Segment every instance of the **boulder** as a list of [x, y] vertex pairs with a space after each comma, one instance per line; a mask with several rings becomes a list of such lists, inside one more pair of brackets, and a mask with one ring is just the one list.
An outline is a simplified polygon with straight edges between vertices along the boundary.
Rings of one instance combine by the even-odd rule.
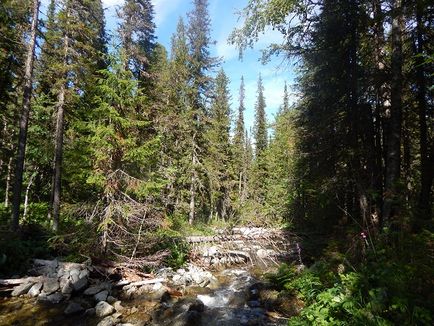
[[58, 281], [57, 278], [49, 278], [45, 280], [43, 286], [43, 292], [44, 292], [48, 295], [57, 291], [58, 289], [59, 291], [60, 286]]
[[72, 293], [74, 289], [73, 285], [71, 281], [67, 281], [62, 287], [61, 285], [61, 290], [62, 294], [70, 294]]
[[112, 314], [116, 311], [115, 308], [106, 302], [104, 301], [99, 301], [95, 307], [95, 311], [97, 316], [101, 318], [108, 316]]
[[117, 323], [117, 319], [116, 319], [111, 316], [109, 316], [105, 318], [98, 323], [97, 326], [115, 326]]
[[72, 284], [74, 291], [79, 292], [83, 290], [87, 287], [88, 283], [88, 279], [86, 278], [83, 278], [79, 279]]
[[109, 294], [107, 290], [104, 290], [94, 295], [94, 298], [96, 302], [105, 301], [107, 300], [108, 294]]
[[79, 313], [85, 310], [84, 309], [79, 303], [74, 302], [70, 302], [64, 311], [64, 314], [67, 315], [71, 315]]
[[53, 304], [57, 304], [61, 302], [63, 299], [64, 298], [62, 294], [58, 292], [56, 292], [46, 296], [44, 301], [46, 301]]
[[44, 283], [38, 282], [33, 285], [28, 292], [28, 295], [31, 297], [36, 297], [40, 294], [43, 284]]
[[14, 289], [11, 294], [13, 296], [19, 296], [27, 293], [33, 285], [35, 283], [31, 282], [29, 283], [24, 283], [14, 288]]

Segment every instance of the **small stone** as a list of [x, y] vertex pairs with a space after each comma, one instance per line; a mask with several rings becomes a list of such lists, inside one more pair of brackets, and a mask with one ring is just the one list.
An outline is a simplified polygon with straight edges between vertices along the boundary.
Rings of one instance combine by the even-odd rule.
[[133, 314], [137, 312], [138, 312], [138, 308], [136, 307], [134, 307], [130, 309], [130, 313]]
[[40, 294], [43, 284], [44, 283], [37, 283], [33, 285], [28, 292], [28, 295], [31, 297], [36, 297]]
[[98, 302], [95, 308], [96, 312], [96, 315], [101, 318], [112, 314], [115, 312], [115, 308], [106, 302], [105, 301], [101, 301], [99, 302]]
[[73, 283], [73, 287], [74, 291], [79, 292], [83, 290], [87, 287], [88, 281], [88, 279], [86, 278], [81, 278], [83, 279], [78, 279], [77, 281]]
[[110, 304], [113, 304], [118, 301], [115, 297], [111, 296], [108, 296], [106, 300], [104, 301], [106, 301]]
[[84, 308], [79, 304], [75, 302], [70, 302], [66, 308], [64, 312], [65, 315], [71, 315], [76, 314], [80, 312], [84, 311]]
[[106, 301], [106, 300], [108, 296], [108, 292], [109, 291], [106, 290], [102, 291], [98, 293], [94, 296], [95, 301], [97, 302], [102, 301]]
[[23, 294], [26, 294], [30, 289], [33, 285], [35, 283], [31, 282], [29, 283], [24, 283], [14, 288], [14, 289], [11, 294], [13, 296], [19, 296]]

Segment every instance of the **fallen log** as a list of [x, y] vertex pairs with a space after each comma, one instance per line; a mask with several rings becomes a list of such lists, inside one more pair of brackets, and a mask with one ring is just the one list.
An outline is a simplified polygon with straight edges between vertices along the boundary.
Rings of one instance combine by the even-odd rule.
[[31, 282], [35, 283], [39, 282], [43, 280], [43, 277], [41, 276], [37, 276], [39, 277], [28, 277], [16, 279], [0, 279], [0, 285], [7, 286], [14, 286], [26, 283], [31, 283]]
[[167, 281], [166, 279], [162, 278], [155, 278], [157, 279], [152, 279], [135, 282], [130, 283], [128, 286], [129, 287], [137, 287], [145, 285], [153, 284], [158, 283], [163, 283]]

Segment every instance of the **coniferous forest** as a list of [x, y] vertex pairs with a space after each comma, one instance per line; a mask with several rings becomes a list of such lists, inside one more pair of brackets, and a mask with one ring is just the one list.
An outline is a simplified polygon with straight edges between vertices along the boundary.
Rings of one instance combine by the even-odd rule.
[[[296, 85], [282, 84], [281, 107], [273, 119], [267, 119], [267, 106], [262, 77], [258, 75], [255, 108], [247, 108], [244, 77], [238, 76], [239, 92], [230, 95], [228, 74], [221, 67], [221, 58], [212, 56], [211, 20], [207, 0], [192, 0], [192, 11], [179, 20], [168, 49], [158, 42], [152, 0], [127, 0], [116, 10], [119, 23], [113, 37], [107, 33], [102, 0], [49, 0], [47, 10], [41, 11], [41, 0], [2, 0], [0, 10], [0, 276], [6, 278], [27, 271], [30, 259], [61, 257], [64, 261], [104, 260], [146, 273], [163, 266], [179, 268], [192, 258], [185, 237], [193, 235], [210, 236], [218, 230], [239, 227], [282, 228], [298, 238], [299, 263], [281, 262], [278, 270], [265, 276], [281, 299], [293, 307], [287, 321], [291, 325], [431, 325], [434, 321], [434, 4], [427, 0], [251, 0], [239, 14], [242, 23], [232, 31], [228, 42], [237, 46], [241, 58], [269, 28], [282, 34], [283, 43], [269, 43], [263, 50], [263, 62], [277, 56], [287, 63], [279, 69], [296, 69]], [[255, 110], [253, 129], [246, 127], [245, 110]], [[298, 95], [293, 101], [291, 89]]]

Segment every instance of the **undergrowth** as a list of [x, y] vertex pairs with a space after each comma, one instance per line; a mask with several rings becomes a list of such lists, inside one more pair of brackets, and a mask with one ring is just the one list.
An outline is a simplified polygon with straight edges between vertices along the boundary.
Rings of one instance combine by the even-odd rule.
[[270, 280], [283, 291], [287, 292], [304, 302], [304, 306], [299, 315], [291, 318], [288, 324], [293, 326], [298, 325], [433, 325], [434, 299], [433, 283], [434, 277], [434, 267], [432, 263], [434, 243], [434, 234], [427, 231], [418, 234], [400, 238], [399, 244], [393, 245], [386, 238], [375, 241], [376, 248], [368, 248], [362, 261], [357, 264], [350, 264], [345, 258], [339, 263], [335, 260], [323, 258], [301, 272], [297, 272], [296, 266], [281, 265], [278, 273], [270, 276]]

